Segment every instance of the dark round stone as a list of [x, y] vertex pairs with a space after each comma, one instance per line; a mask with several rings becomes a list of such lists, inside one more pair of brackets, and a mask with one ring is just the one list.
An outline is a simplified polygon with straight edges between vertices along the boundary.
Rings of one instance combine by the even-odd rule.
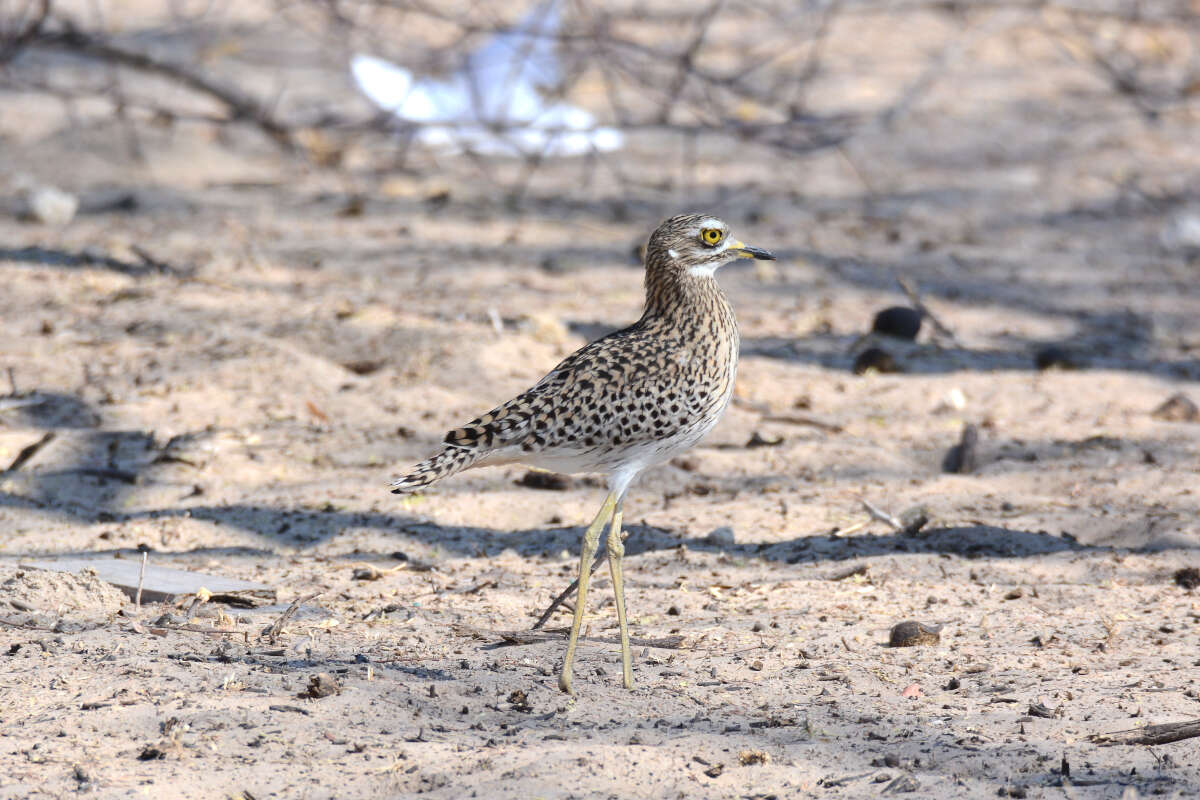
[[856, 359], [853, 366], [854, 374], [862, 375], [871, 370], [881, 373], [898, 373], [902, 371], [890, 354], [879, 348], [869, 348], [861, 353]]
[[879, 334], [907, 340], [915, 340], [920, 330], [922, 319], [921, 313], [908, 307], [895, 306], [881, 310], [875, 316], [872, 328], [872, 332]]
[[931, 625], [915, 621], [906, 621], [897, 624], [891, 629], [889, 639], [889, 647], [902, 647], [935, 644], [940, 640], [941, 625]]
[[1070, 352], [1063, 348], [1055, 345], [1049, 345], [1039, 349], [1035, 354], [1035, 364], [1038, 370], [1058, 369], [1069, 370], [1078, 368], [1078, 364]]

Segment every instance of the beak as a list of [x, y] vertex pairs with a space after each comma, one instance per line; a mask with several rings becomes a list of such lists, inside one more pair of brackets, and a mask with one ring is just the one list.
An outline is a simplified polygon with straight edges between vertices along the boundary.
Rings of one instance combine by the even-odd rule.
[[748, 258], [760, 260], [776, 260], [776, 257], [771, 253], [765, 250], [759, 248], [748, 246], [737, 239], [729, 243], [729, 248], [738, 258]]

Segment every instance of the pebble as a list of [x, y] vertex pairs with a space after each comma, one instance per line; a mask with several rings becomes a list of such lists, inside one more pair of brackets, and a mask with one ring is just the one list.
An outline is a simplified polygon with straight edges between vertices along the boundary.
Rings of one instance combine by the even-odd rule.
[[733, 529], [728, 526], [721, 526], [709, 532], [705, 538], [705, 541], [710, 544], [720, 546], [731, 546], [735, 544], [735, 535]]
[[901, 647], [934, 644], [940, 642], [940, 632], [942, 625], [934, 626], [915, 621], [906, 621], [897, 624], [891, 629], [889, 639], [889, 647]]
[[1164, 249], [1168, 252], [1191, 256], [1200, 254], [1200, 207], [1190, 206], [1182, 209], [1173, 214], [1164, 226], [1160, 234], [1160, 241]]
[[882, 373], [899, 373], [901, 370], [893, 357], [888, 353], [880, 348], [873, 347], [864, 351], [856, 358], [852, 369], [854, 374], [861, 375], [871, 371]]
[[74, 195], [51, 186], [39, 186], [28, 191], [25, 197], [25, 207], [23, 216], [43, 224], [58, 226], [63, 226], [71, 222], [78, 210], [79, 199]]
[[921, 313], [911, 308], [900, 306], [894, 306], [882, 310], [877, 313], [873, 321], [872, 332], [910, 341], [915, 340], [920, 330], [922, 319]]
[[1162, 420], [1193, 422], [1200, 421], [1200, 408], [1188, 397], [1181, 392], [1173, 395], [1152, 411], [1152, 417]]

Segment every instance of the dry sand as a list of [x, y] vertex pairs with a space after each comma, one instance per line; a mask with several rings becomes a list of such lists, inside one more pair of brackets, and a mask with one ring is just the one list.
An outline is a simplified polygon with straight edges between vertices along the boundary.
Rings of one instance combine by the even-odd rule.
[[[0, 364], [38, 404], [0, 410], [0, 468], [50, 431], [57, 435], [0, 485], [0, 794], [4, 797], [439, 797], [988, 797], [1107, 798], [1200, 796], [1199, 739], [1156, 747], [1096, 745], [1091, 735], [1200, 717], [1200, 599], [1172, 576], [1200, 563], [1200, 423], [1157, 419], [1150, 412], [1179, 391], [1200, 402], [1200, 294], [1195, 256], [1162, 247], [1160, 233], [1193, 202], [1200, 157], [1194, 113], [1146, 123], [1059, 52], [1032, 37], [1023, 50], [985, 47], [895, 129], [865, 133], [848, 148], [871, 178], [872, 192], [834, 151], [796, 159], [752, 147], [710, 154], [702, 176], [619, 204], [602, 178], [579, 200], [576, 163], [547, 166], [516, 213], [466, 166], [445, 160], [384, 179], [306, 169], [248, 135], [214, 143], [200, 128], [145, 134], [145, 163], [127, 157], [120, 127], [97, 125], [48, 136], [24, 135], [6, 104], [0, 175], [31, 175], [81, 195], [85, 212], [61, 230], [0, 217]], [[627, 253], [663, 216], [700, 205], [726, 217], [740, 238], [781, 254], [775, 266], [727, 268], [720, 277], [742, 319], [744, 350], [735, 403], [717, 430], [689, 455], [646, 474], [628, 497], [627, 593], [636, 637], [684, 637], [679, 648], [635, 648], [636, 690], [622, 691], [614, 644], [584, 643], [572, 699], [556, 691], [562, 641], [507, 646], [497, 632], [526, 629], [573, 576], [580, 532], [603, 498], [599, 482], [578, 477], [562, 492], [518, 487], [522, 467], [470, 471], [414, 499], [387, 494], [389, 477], [433, 450], [444, 432], [529, 385], [579, 344], [638, 316], [641, 274]], [[320, 591], [275, 644], [258, 636], [279, 612], [203, 606], [191, 631], [156, 620], [179, 609], [134, 605], [87, 575], [51, 577], [19, 568], [35, 556], [135, 554], [151, 547], [150, 563], [268, 582], [282, 602]], [[852, 347], [879, 308], [905, 302], [892, 274], [910, 278], [961, 344], [888, 346], [906, 372], [854, 376]], [[189, 275], [48, 263], [30, 246], [140, 263], [134, 245]], [[979, 427], [977, 470], [946, 475], [941, 462], [967, 422]], [[905, 619], [943, 626], [938, 644], [888, 648], [889, 629]], [[862, 500], [895, 514], [923, 505], [931, 521], [911, 535], [869, 518]], [[616, 634], [606, 572], [595, 583], [588, 635]], [[636, 137], [621, 163], [653, 176], [664, 143]], [[1035, 371], [1036, 348], [1060, 344], [1081, 369]], [[332, 675], [341, 692], [317, 699], [300, 698], [315, 673]], [[858, 39], [833, 37], [830, 57], [856, 64]], [[85, 211], [116, 192], [134, 197], [134, 210]], [[376, 581], [354, 577], [363, 563], [377, 567]]]

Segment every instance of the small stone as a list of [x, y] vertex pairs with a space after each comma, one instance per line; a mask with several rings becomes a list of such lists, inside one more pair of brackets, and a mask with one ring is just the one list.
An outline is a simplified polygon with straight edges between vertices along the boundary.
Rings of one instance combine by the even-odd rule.
[[1164, 226], [1160, 234], [1160, 242], [1165, 251], [1191, 257], [1200, 255], [1200, 207], [1194, 206], [1187, 206], [1180, 209], [1170, 217]]
[[725, 547], [735, 545], [735, 537], [733, 529], [728, 526], [721, 526], [708, 533], [704, 540], [709, 544]]
[[770, 762], [770, 756], [767, 752], [760, 750], [747, 749], [743, 750], [739, 753], [739, 761], [743, 766], [756, 765], [764, 765]]
[[1079, 365], [1076, 359], [1064, 348], [1052, 345], [1040, 348], [1035, 354], [1034, 361], [1037, 369], [1043, 371], [1051, 369], [1070, 370], [1078, 369]]
[[564, 491], [571, 488], [571, 478], [567, 475], [541, 470], [530, 470], [514, 483], [523, 487], [554, 491]]
[[920, 787], [920, 783], [913, 775], [903, 774], [894, 779], [882, 790], [881, 794], [894, 794], [914, 792]]
[[310, 676], [307, 688], [296, 696], [305, 699], [318, 699], [340, 693], [340, 686], [334, 678], [327, 673], [320, 673]]
[[1200, 421], [1200, 408], [1188, 397], [1181, 393], [1177, 393], [1166, 400], [1151, 413], [1154, 418], [1166, 421], [1181, 422], [1195, 422]]
[[1200, 586], [1200, 569], [1193, 567], [1187, 567], [1177, 570], [1173, 575], [1173, 579], [1176, 584], [1182, 588], [1189, 591], [1193, 590]]
[[779, 446], [784, 442], [784, 438], [780, 436], [772, 437], [766, 437], [756, 430], [752, 434], [745, 446], [748, 449]]
[[937, 644], [940, 640], [940, 632], [942, 625], [934, 626], [915, 621], [906, 621], [897, 624], [891, 629], [889, 639], [889, 647], [901, 647], [933, 644]]
[[916, 506], [907, 509], [900, 514], [899, 519], [902, 526], [900, 533], [903, 536], [916, 536], [920, 531], [930, 520], [930, 512], [923, 506]]
[[890, 354], [880, 348], [873, 347], [862, 352], [855, 360], [852, 370], [856, 375], [863, 375], [869, 372], [886, 373], [898, 373], [902, 371]]
[[30, 190], [25, 197], [24, 217], [48, 225], [63, 226], [72, 221], [78, 209], [79, 201], [76, 196], [51, 186], [42, 186]]
[[894, 306], [882, 310], [875, 315], [871, 332], [910, 341], [915, 340], [921, 327], [922, 315], [917, 311], [908, 307]]
[[533, 708], [525, 692], [520, 689], [516, 689], [507, 696], [506, 701], [511, 704], [512, 710], [523, 713], [531, 713]]
[[719, 763], [713, 765], [704, 771], [705, 775], [710, 778], [717, 778], [724, 772], [724, 765]]
[[1043, 703], [1040, 702], [1029, 705], [1027, 710], [1027, 714], [1032, 717], [1047, 718], [1047, 719], [1056, 717], [1056, 711], [1047, 707]]

